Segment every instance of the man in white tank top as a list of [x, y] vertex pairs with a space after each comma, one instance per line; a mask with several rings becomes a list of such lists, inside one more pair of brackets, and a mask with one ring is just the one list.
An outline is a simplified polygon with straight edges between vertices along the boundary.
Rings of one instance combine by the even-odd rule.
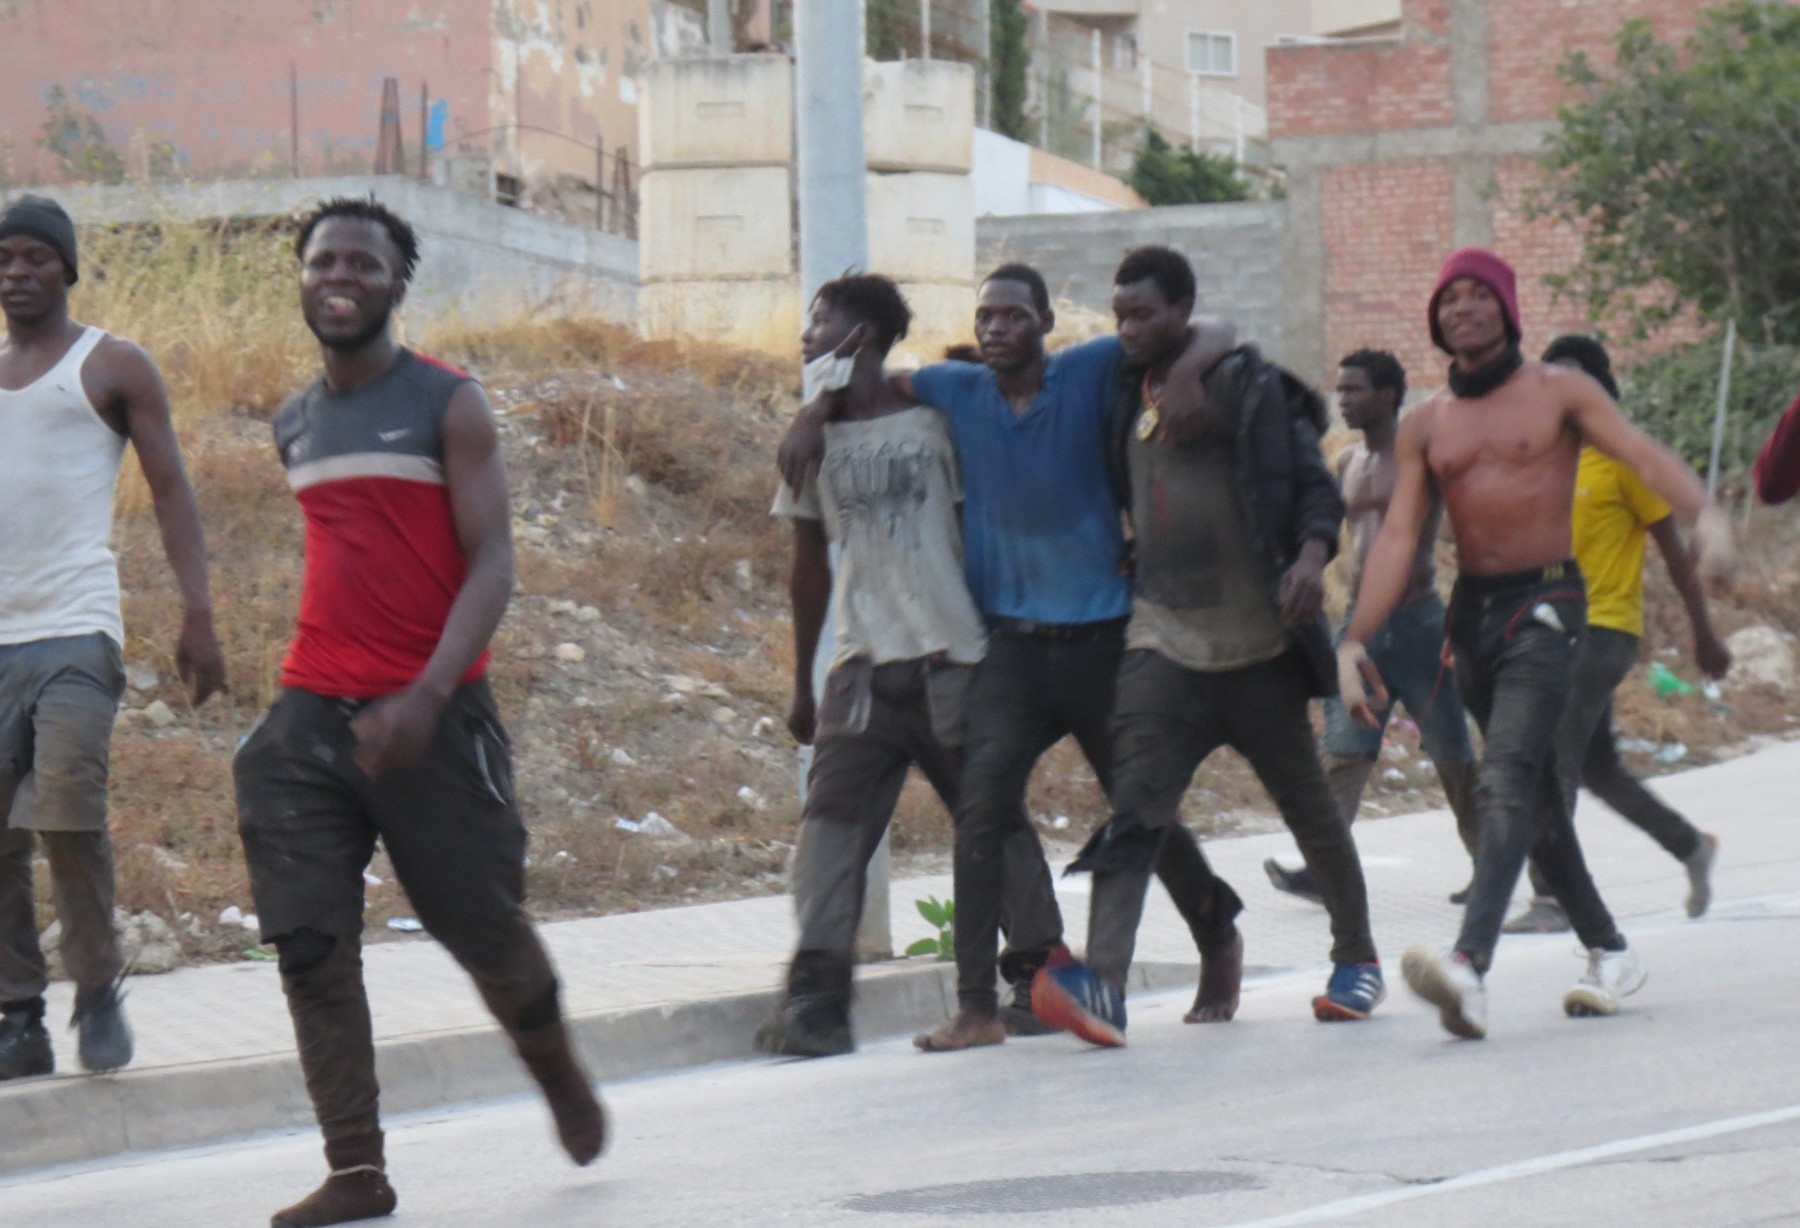
[[64, 963], [75, 985], [80, 1064], [92, 1072], [118, 1069], [131, 1061], [132, 1041], [115, 989], [123, 965], [112, 921], [114, 879], [106, 808], [110, 733], [124, 680], [118, 569], [110, 544], [114, 484], [126, 441], [135, 445], [185, 610], [176, 663], [196, 705], [222, 686], [224, 664], [212, 624], [203, 537], [196, 501], [184, 472], [160, 374], [142, 348], [70, 319], [67, 293], [78, 277], [75, 227], [60, 206], [44, 197], [22, 196], [0, 211], [0, 306], [7, 328], [0, 350], [0, 1080], [52, 1072], [55, 1060], [43, 1021], [46, 971], [36, 932], [32, 877], [34, 835], [45, 847], [60, 915]]

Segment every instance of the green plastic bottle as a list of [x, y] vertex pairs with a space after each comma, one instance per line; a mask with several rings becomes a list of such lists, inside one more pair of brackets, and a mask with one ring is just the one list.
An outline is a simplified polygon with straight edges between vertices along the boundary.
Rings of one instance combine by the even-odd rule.
[[1697, 693], [1697, 688], [1678, 677], [1659, 661], [1651, 664], [1647, 671], [1647, 680], [1656, 697], [1666, 699], [1676, 696], [1691, 695]]

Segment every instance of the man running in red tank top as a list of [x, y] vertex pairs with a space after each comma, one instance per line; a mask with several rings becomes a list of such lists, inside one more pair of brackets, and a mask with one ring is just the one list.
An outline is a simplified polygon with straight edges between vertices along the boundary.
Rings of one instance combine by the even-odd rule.
[[371, 1022], [360, 966], [364, 872], [379, 837], [423, 926], [467, 971], [549, 1102], [563, 1147], [577, 1164], [589, 1164], [604, 1147], [605, 1119], [563, 1025], [557, 978], [523, 907], [526, 833], [514, 803], [508, 741], [484, 676], [490, 642], [514, 583], [508, 496], [491, 407], [472, 377], [398, 346], [389, 325], [418, 261], [418, 241], [407, 223], [370, 198], [327, 201], [301, 224], [298, 243], [302, 311], [321, 346], [325, 375], [284, 404], [274, 421], [277, 448], [306, 519], [305, 571], [297, 631], [281, 672], [282, 693], [238, 753], [234, 766], [241, 831], [263, 938], [274, 947], [331, 1173], [315, 1193], [274, 1215], [271, 1228], [312, 1228], [390, 1214], [398, 1201], [385, 1176]]

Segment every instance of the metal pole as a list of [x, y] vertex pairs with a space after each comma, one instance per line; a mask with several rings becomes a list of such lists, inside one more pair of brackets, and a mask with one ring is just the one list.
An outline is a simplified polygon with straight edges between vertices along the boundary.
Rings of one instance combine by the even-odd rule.
[[[866, 162], [863, 138], [863, 5], [847, 3], [798, 3], [793, 7], [797, 106], [796, 137], [801, 303], [808, 306], [821, 285], [849, 270], [867, 267]], [[887, 841], [884, 837], [869, 865], [864, 911], [857, 939], [857, 952], [865, 958], [888, 958], [893, 954], [888, 888], [890, 874]], [[835, 650], [829, 612], [814, 663], [815, 691], [822, 690], [822, 677]]]
[[1201, 147], [1201, 84], [1198, 76], [1190, 73], [1190, 147], [1197, 150]]
[[428, 181], [429, 175], [429, 112], [430, 108], [428, 83], [422, 80], [420, 94], [420, 106], [419, 177], [420, 181]]
[[1245, 160], [1244, 99], [1239, 95], [1234, 95], [1234, 123], [1235, 131], [1234, 154], [1235, 161], [1241, 166]]
[[920, 31], [921, 59], [929, 61], [932, 57], [931, 50], [931, 42], [932, 0], [919, 0], [920, 6]]
[[733, 51], [729, 7], [729, 0], [707, 0], [707, 18], [708, 40], [711, 51], [716, 55], [727, 55]]
[[1093, 109], [1091, 141], [1092, 145], [1092, 165], [1097, 171], [1102, 166], [1102, 122], [1103, 100], [1102, 65], [1102, 38], [1099, 28], [1095, 27], [1091, 32], [1092, 105]]
[[1141, 73], [1141, 109], [1146, 126], [1153, 124], [1154, 108], [1154, 90], [1152, 62], [1145, 49], [1139, 46], [1138, 51]]
[[606, 205], [607, 195], [605, 179], [605, 154], [603, 137], [596, 137], [596, 176], [595, 180], [596, 208], [596, 230], [604, 231], [606, 224]]
[[1727, 321], [1722, 357], [1717, 401], [1707, 478], [1707, 491], [1710, 499], [1716, 495], [1719, 467], [1727, 415], [1732, 369], [1736, 339], [1735, 318]]
[[290, 65], [290, 137], [291, 145], [290, 156], [292, 177], [300, 178], [300, 146], [297, 65], [291, 60]]
[[972, 9], [975, 33], [974, 48], [979, 60], [977, 78], [978, 96], [977, 121], [980, 126], [991, 127], [992, 87], [991, 0], [975, 0], [975, 5]]

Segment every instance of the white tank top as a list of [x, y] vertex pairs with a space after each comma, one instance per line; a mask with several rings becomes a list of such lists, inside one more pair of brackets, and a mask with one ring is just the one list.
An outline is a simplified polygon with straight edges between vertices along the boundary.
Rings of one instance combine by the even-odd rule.
[[103, 631], [123, 646], [118, 567], [110, 544], [115, 483], [126, 440], [104, 421], [86, 396], [81, 377], [83, 363], [106, 334], [89, 326], [52, 369], [22, 390], [0, 390], [0, 646]]

